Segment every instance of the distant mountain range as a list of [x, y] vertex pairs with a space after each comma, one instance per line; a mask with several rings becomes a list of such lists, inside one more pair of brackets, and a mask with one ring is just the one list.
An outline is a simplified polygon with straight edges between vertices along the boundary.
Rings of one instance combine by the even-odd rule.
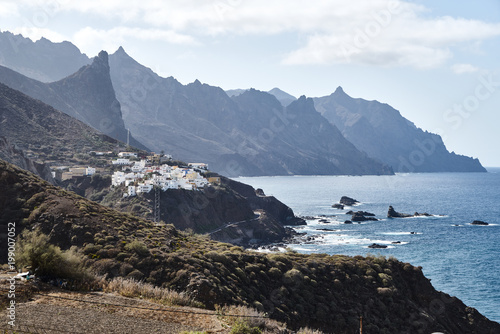
[[184, 86], [173, 78], [162, 78], [133, 59], [121, 48], [109, 57], [113, 83], [122, 107], [125, 124], [145, 145], [157, 151], [163, 150], [183, 160], [208, 162], [212, 169], [229, 176], [252, 175], [327, 174], [392, 174], [391, 169], [367, 157], [346, 140], [335, 127], [328, 123], [314, 108], [313, 101], [304, 97], [284, 108], [274, 96], [268, 93], [250, 90], [231, 98], [220, 88], [202, 84], [198, 81]]
[[448, 152], [440, 136], [435, 134], [424, 131], [405, 118], [396, 110], [390, 106], [376, 101], [369, 101], [358, 98], [353, 98], [346, 94], [340, 86], [332, 95], [313, 99], [316, 109], [331, 123], [336, 125], [345, 137], [359, 149], [365, 152], [371, 157], [390, 165], [397, 172], [485, 172], [478, 159], [468, 157]]
[[0, 65], [7, 67], [26, 76], [42, 82], [50, 82], [57, 81], [66, 77], [77, 71], [82, 67], [93, 62], [84, 54], [82, 54], [78, 48], [70, 42], [54, 43], [45, 38], [42, 38], [35, 42], [28, 38], [5, 31], [0, 33]]
[[[231, 176], [247, 175], [338, 174], [390, 174], [394, 172], [485, 171], [478, 160], [448, 152], [439, 136], [421, 130], [388, 105], [377, 102], [351, 98], [340, 88], [330, 96], [312, 99], [304, 97], [298, 99], [276, 87], [267, 93], [252, 89], [226, 91], [197, 81], [184, 86], [172, 77], [163, 78], [133, 59], [121, 47], [108, 58], [107, 52], [102, 52], [89, 64], [85, 65], [75, 73], [50, 84], [30, 79], [4, 67], [0, 67], [0, 81], [33, 97], [37, 98], [119, 140], [126, 141], [129, 129], [134, 136], [129, 140], [133, 146], [166, 152], [182, 160], [208, 162], [212, 170]], [[38, 55], [54, 54], [64, 58], [63, 63], [85, 64], [86, 55], [74, 51], [76, 47], [62, 43], [56, 44], [46, 40], [34, 42], [22, 42], [24, 52], [33, 55], [9, 67], [16, 68], [31, 67], [31, 73], [49, 71], [55, 61], [44, 67], [42, 62], [25, 60]], [[22, 41], [22, 37], [2, 32], [3, 39]], [[15, 49], [16, 43], [4, 44], [4, 48]], [[2, 50], [3, 54], [13, 54], [13, 50]]]

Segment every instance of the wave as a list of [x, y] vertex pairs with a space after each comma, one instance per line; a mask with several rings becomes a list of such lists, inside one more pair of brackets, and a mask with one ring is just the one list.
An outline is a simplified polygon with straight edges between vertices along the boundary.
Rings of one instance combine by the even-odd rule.
[[387, 235], [413, 235], [424, 234], [421, 232], [416, 232], [412, 231], [408, 232], [401, 231], [397, 232], [380, 232], [380, 234]]

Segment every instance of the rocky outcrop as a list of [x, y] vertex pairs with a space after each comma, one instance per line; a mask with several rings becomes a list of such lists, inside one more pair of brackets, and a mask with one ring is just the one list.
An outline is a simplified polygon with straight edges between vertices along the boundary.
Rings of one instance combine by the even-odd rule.
[[390, 218], [402, 218], [421, 217], [429, 217], [433, 215], [426, 213], [422, 213], [416, 212], [413, 214], [400, 213], [396, 211], [395, 210], [392, 206], [389, 206], [387, 217]]
[[344, 209], [344, 205], [339, 203], [336, 203], [332, 205], [332, 208], [343, 210]]

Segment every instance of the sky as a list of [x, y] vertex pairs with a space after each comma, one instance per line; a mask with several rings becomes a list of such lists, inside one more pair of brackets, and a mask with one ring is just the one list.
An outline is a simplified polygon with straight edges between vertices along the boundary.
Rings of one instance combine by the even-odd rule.
[[332, 94], [339, 85], [352, 97], [379, 101], [391, 105], [422, 129], [440, 134], [449, 150], [480, 159], [484, 166], [500, 166], [500, 14], [500, 0], [457, 1], [445, 0], [404, 1], [400, 0], [311, 0], [307, 2], [295, 0], [185, 0], [181, 1], [159, 0], [90, 0], [82, 1], [60, 0], [0, 0], [0, 30], [19, 33], [34, 40], [45, 37], [54, 42], [70, 41], [91, 58], [103, 49], [113, 54], [120, 45], [135, 59], [163, 77], [173, 76], [183, 84], [196, 80], [225, 89], [253, 88], [265, 91], [277, 87], [295, 96], [319, 97]]

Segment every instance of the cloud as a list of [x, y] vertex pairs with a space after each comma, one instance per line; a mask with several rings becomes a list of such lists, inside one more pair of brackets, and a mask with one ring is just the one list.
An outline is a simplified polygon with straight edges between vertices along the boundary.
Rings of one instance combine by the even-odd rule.
[[18, 14], [18, 7], [16, 3], [14, 2], [5, 2], [7, 3], [2, 3], [2, 5], [0, 7], [0, 17], [6, 17], [17, 16]]
[[83, 28], [74, 34], [74, 42], [83, 49], [88, 50], [93, 50], [93, 53], [97, 53], [100, 49], [112, 50], [116, 49], [126, 41], [134, 38], [142, 40], [159, 41], [175, 44], [180, 44], [195, 45], [199, 44], [194, 38], [188, 35], [180, 34], [171, 30], [134, 28], [120, 26], [108, 30], [102, 29], [96, 29], [89, 27]]
[[40, 28], [33, 26], [28, 27], [23, 27], [15, 28], [10, 31], [15, 34], [20, 34], [25, 37], [29, 38], [33, 41], [36, 41], [44, 37], [48, 39], [53, 42], [61, 42], [69, 39], [67, 37], [57, 32], [47, 28]]
[[475, 73], [480, 71], [480, 68], [474, 66], [470, 64], [455, 64], [451, 66], [452, 71], [457, 74], [462, 74]]
[[[76, 37], [90, 44], [92, 37], [110, 44], [119, 44], [116, 40], [123, 40], [127, 35], [138, 39], [157, 40], [180, 44], [193, 44], [212, 37], [229, 35], [242, 36], [252, 35], [265, 36], [284, 34], [296, 34], [301, 44], [288, 45], [289, 51], [282, 60], [284, 64], [339, 64], [350, 63], [383, 66], [409, 66], [419, 68], [430, 68], [442, 65], [452, 57], [457, 47], [475, 44], [484, 40], [500, 36], [500, 24], [445, 16], [433, 17], [427, 8], [414, 2], [399, 0], [358, 0], [354, 3], [346, 0], [318, 0], [307, 2], [296, 0], [216, 0], [210, 1], [188, 0], [179, 1], [169, 0], [88, 0], [84, 1], [52, 0], [59, 5], [53, 8], [53, 12], [81, 13], [101, 18], [108, 23], [118, 27], [105, 30], [86, 28], [80, 31]], [[24, 6], [40, 2], [35, 0], [18, 0]]]

